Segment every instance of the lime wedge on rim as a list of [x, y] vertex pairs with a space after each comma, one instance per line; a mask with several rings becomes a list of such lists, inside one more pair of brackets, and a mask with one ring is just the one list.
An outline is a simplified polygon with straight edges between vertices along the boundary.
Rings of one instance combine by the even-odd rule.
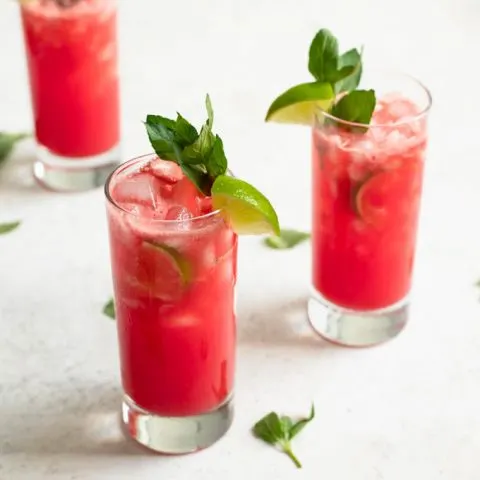
[[331, 84], [323, 82], [312, 82], [298, 85], [291, 88], [286, 91], [274, 100], [267, 113], [265, 120], [280, 123], [285, 123], [307, 125], [311, 125], [313, 121], [315, 112], [318, 109], [327, 110], [334, 98], [334, 93]]
[[224, 175], [219, 175], [215, 180], [211, 189], [212, 197], [212, 202], [215, 209], [221, 210], [224, 217], [231, 225], [234, 231], [239, 234], [251, 235], [269, 233], [279, 235], [280, 231], [279, 223], [277, 215], [273, 207], [267, 198], [253, 186], [239, 179]]

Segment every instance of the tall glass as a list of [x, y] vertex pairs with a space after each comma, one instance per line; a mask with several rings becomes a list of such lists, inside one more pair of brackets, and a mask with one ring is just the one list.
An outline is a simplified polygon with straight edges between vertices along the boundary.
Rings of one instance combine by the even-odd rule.
[[[223, 436], [230, 426], [233, 416], [232, 396], [234, 379], [236, 330], [235, 323], [234, 287], [236, 282], [237, 236], [224, 221], [219, 210], [193, 217], [188, 212], [194, 210], [198, 201], [196, 189], [186, 177], [180, 178], [175, 170], [170, 177], [166, 169], [178, 167], [171, 162], [160, 162], [155, 155], [147, 155], [127, 162], [114, 171], [106, 184], [107, 210], [122, 379], [124, 393], [123, 420], [130, 435], [140, 443], [156, 451], [167, 453], [186, 453], [207, 447]], [[200, 200], [209, 204], [207, 197]]]
[[431, 103], [430, 93], [423, 85], [408, 76], [393, 74], [368, 74], [364, 75], [364, 84], [376, 90], [377, 104], [370, 126], [366, 129], [360, 125], [338, 119], [323, 111], [319, 112], [312, 132], [313, 142], [312, 169], [313, 173], [312, 292], [308, 307], [309, 319], [315, 330], [323, 337], [333, 342], [349, 346], [365, 346], [377, 344], [395, 336], [403, 329], [408, 317], [408, 298], [411, 286], [427, 136], [427, 118]]
[[35, 132], [38, 149], [34, 169], [35, 178], [47, 188], [58, 191], [84, 190], [103, 185], [107, 177], [119, 162], [119, 92], [117, 68], [117, 38], [116, 27], [117, 9], [115, 0], [21, 0], [20, 7], [28, 65], [33, 113], [35, 121]]

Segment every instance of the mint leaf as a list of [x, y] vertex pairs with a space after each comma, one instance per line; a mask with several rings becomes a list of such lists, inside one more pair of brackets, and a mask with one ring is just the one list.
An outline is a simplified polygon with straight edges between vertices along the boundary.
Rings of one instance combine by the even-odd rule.
[[292, 439], [301, 432], [306, 425], [314, 419], [315, 415], [315, 411], [314, 404], [312, 404], [310, 413], [309, 417], [302, 419], [298, 421], [292, 425], [289, 431], [289, 438]]
[[19, 141], [30, 136], [28, 133], [14, 133], [0, 132], [0, 164], [5, 161], [12, 151], [15, 144]]
[[214, 144], [206, 163], [206, 168], [209, 175], [214, 178], [225, 173], [227, 169], [227, 160], [226, 156], [224, 152], [223, 142], [217, 134], [215, 137]]
[[175, 154], [178, 163], [182, 169], [183, 173], [188, 177], [197, 188], [201, 192], [205, 195], [210, 195], [211, 187], [213, 182], [207, 174], [205, 167], [201, 164], [194, 165], [188, 164], [185, 160], [181, 151], [179, 147], [176, 143], [173, 143], [173, 147]]
[[207, 123], [211, 130], [212, 127], [213, 129], [214, 114], [212, 105], [211, 100], [209, 95], [207, 93], [205, 101], [208, 118], [208, 119]]
[[210, 128], [207, 124], [201, 127], [200, 135], [192, 144], [185, 148], [184, 153], [184, 159], [186, 163], [191, 164], [198, 164], [204, 162], [205, 158], [209, 156], [215, 142], [215, 137], [212, 133]]
[[[343, 128], [353, 132], [364, 132], [367, 130], [375, 108], [376, 100], [375, 94], [373, 90], [355, 90], [345, 95], [332, 107], [331, 112], [332, 115], [342, 120], [359, 124], [363, 124], [366, 126], [354, 125], [342, 125]], [[334, 120], [330, 119], [329, 118], [328, 123], [334, 123]]]
[[112, 319], [115, 319], [115, 307], [113, 298], [111, 298], [104, 306], [102, 312], [103, 314]]
[[164, 160], [170, 160], [178, 163], [175, 156], [173, 146], [175, 138], [176, 121], [157, 115], [147, 115], [145, 125], [150, 142], [157, 155]]
[[180, 113], [177, 113], [177, 118], [175, 124], [175, 140], [182, 148], [190, 145], [195, 142], [199, 135], [195, 127], [188, 122]]
[[269, 247], [275, 249], [287, 249], [292, 248], [310, 238], [310, 233], [296, 230], [292, 229], [282, 229], [279, 236], [272, 235], [264, 239], [264, 243]]
[[0, 235], [9, 233], [13, 231], [19, 227], [21, 223], [20, 221], [14, 221], [16, 222], [4, 223], [0, 223]]
[[339, 77], [335, 85], [335, 93], [354, 90], [358, 87], [362, 73], [362, 54], [356, 49], [351, 49], [340, 56], [338, 62], [339, 72], [344, 72]]
[[252, 430], [254, 436], [262, 440], [267, 443], [276, 447], [289, 456], [298, 469], [302, 467], [301, 463], [293, 453], [291, 445], [291, 441], [305, 426], [309, 422], [314, 418], [314, 406], [312, 405], [310, 416], [294, 423], [290, 417], [286, 416], [280, 416], [275, 412], [271, 412], [258, 421], [254, 426]]
[[319, 81], [332, 83], [332, 79], [334, 81], [337, 70], [339, 51], [338, 42], [335, 36], [327, 29], [321, 29], [314, 38], [309, 49], [309, 57], [308, 68], [311, 74]]

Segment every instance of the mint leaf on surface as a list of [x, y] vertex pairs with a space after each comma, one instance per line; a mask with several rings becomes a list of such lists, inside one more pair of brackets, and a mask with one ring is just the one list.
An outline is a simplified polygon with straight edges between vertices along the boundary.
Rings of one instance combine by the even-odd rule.
[[102, 312], [103, 314], [112, 319], [115, 319], [115, 307], [113, 298], [111, 298], [104, 306]]
[[5, 161], [12, 151], [14, 146], [17, 142], [26, 138], [30, 136], [30, 134], [22, 132], [16, 133], [0, 132], [0, 164]]
[[311, 410], [309, 416], [298, 421], [292, 425], [289, 431], [289, 438], [292, 439], [301, 432], [306, 425], [314, 419], [315, 415], [315, 409], [313, 404], [312, 403]]
[[201, 129], [200, 134], [196, 140], [190, 145], [185, 148], [184, 153], [185, 162], [192, 164], [196, 164], [203, 163], [204, 159], [209, 156], [215, 142], [215, 137], [211, 131], [211, 127], [207, 125], [203, 125]]
[[311, 411], [309, 417], [301, 419], [295, 423], [289, 416], [280, 416], [275, 412], [271, 412], [258, 421], [254, 426], [252, 430], [254, 436], [279, 449], [288, 456], [298, 468], [302, 467], [301, 463], [292, 451], [291, 440], [300, 433], [303, 428], [313, 419], [315, 414], [314, 406], [312, 403]]
[[309, 239], [311, 235], [307, 232], [300, 231], [292, 229], [282, 229], [279, 236], [272, 235], [264, 239], [265, 245], [273, 249], [288, 249], [292, 248], [301, 243]]
[[327, 29], [321, 29], [314, 38], [309, 49], [309, 57], [308, 68], [311, 74], [320, 82], [327, 82], [331, 83], [336, 73], [337, 69], [339, 50], [338, 42], [335, 36]]
[[210, 128], [210, 130], [213, 126], [214, 114], [212, 105], [211, 100], [209, 95], [207, 93], [205, 101], [208, 118], [207, 123]]
[[[355, 90], [345, 95], [332, 107], [330, 112], [333, 116], [345, 121], [360, 124], [365, 124], [365, 126], [355, 125], [341, 125], [341, 127], [350, 131], [364, 132], [368, 129], [368, 125], [372, 117], [375, 108], [376, 100], [375, 94], [373, 90]], [[334, 120], [329, 119], [329, 123], [334, 123]]]
[[13, 231], [19, 227], [21, 223], [20, 221], [16, 221], [14, 222], [4, 223], [0, 223], [0, 235], [9, 233]]

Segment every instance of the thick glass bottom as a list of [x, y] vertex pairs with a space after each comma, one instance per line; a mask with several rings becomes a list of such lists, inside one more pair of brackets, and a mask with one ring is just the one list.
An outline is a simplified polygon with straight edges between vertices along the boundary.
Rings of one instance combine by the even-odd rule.
[[62, 192], [67, 192], [84, 191], [103, 186], [110, 173], [117, 167], [120, 162], [120, 148], [118, 145], [106, 152], [93, 156], [80, 158], [59, 156], [53, 153], [44, 146], [38, 145], [36, 158], [33, 169], [36, 180], [47, 189]]
[[165, 417], [146, 411], [134, 403], [131, 398], [125, 394], [122, 407], [122, 419], [129, 435], [140, 444], [154, 451], [166, 454], [180, 454], [191, 453], [209, 447], [225, 435], [232, 423], [234, 413], [233, 400], [231, 396], [216, 409], [203, 414], [185, 417]]
[[336, 344], [351, 347], [369, 347], [385, 342], [394, 338], [403, 330], [407, 322], [409, 306], [408, 297], [390, 307], [369, 311], [361, 311], [351, 310], [336, 306], [324, 298], [313, 286], [308, 303], [308, 315], [310, 323], [315, 331], [326, 340]]

